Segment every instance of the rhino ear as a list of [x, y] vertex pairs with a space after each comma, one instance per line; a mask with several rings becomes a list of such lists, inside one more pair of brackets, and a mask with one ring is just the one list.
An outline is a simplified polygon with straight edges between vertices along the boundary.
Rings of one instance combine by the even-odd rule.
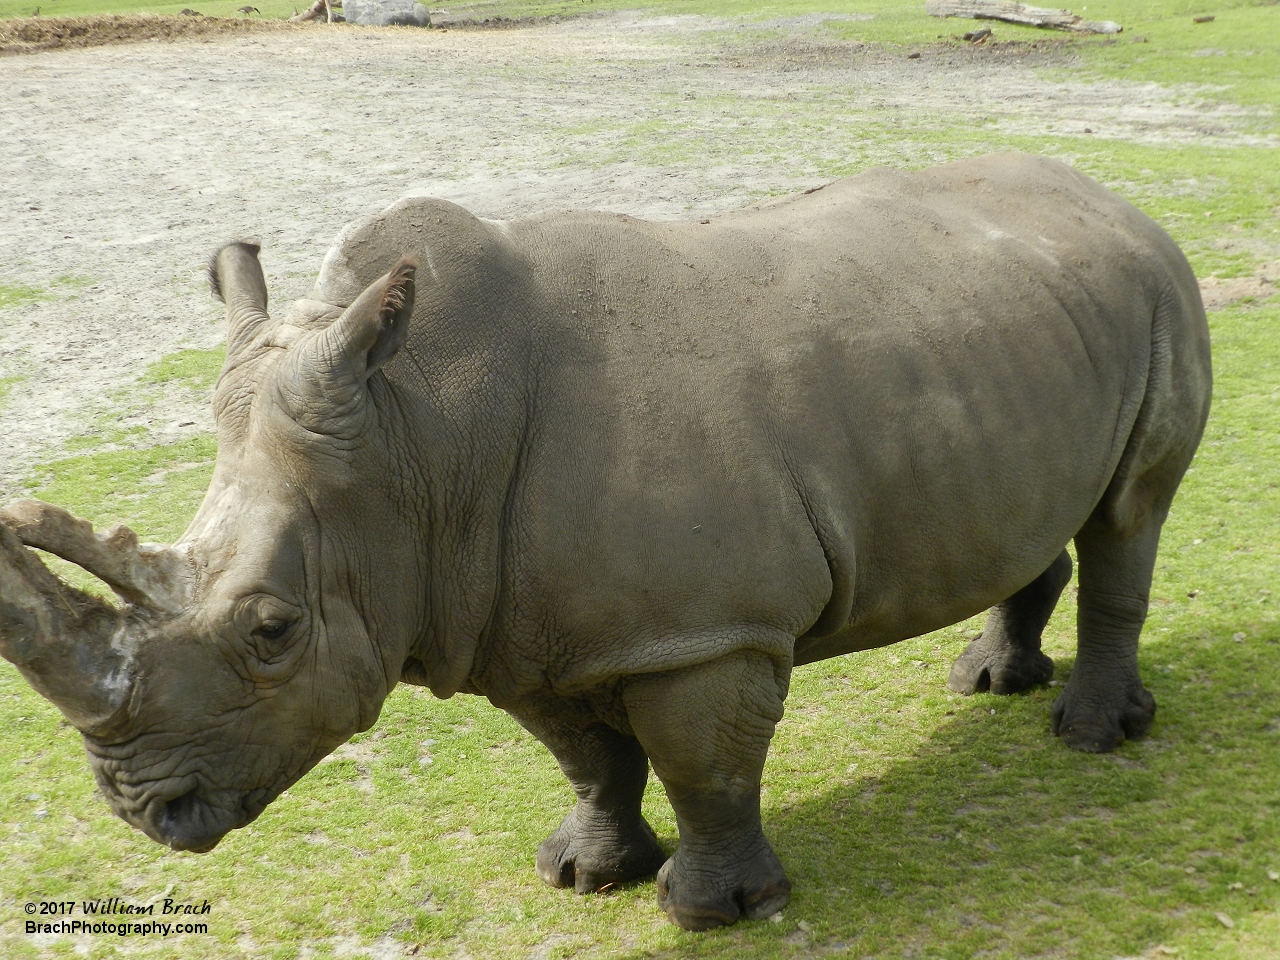
[[338, 390], [357, 388], [402, 347], [407, 337], [414, 302], [415, 278], [418, 261], [410, 256], [403, 256], [390, 272], [368, 286], [354, 302], [317, 339], [313, 359], [328, 366], [324, 379], [330, 388]]
[[405, 344], [414, 300], [414, 278], [418, 263], [413, 257], [402, 257], [390, 272], [368, 286], [350, 306], [324, 330], [298, 343], [286, 368], [286, 378], [282, 386], [291, 414], [298, 422], [319, 433], [340, 434], [345, 417], [360, 400], [365, 382]]

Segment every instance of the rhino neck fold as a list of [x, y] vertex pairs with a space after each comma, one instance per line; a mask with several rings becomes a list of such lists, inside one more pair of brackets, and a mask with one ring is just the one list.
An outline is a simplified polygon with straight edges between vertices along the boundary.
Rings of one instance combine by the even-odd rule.
[[390, 679], [425, 685], [442, 698], [468, 687], [471, 677], [484, 669], [485, 647], [496, 626], [510, 532], [506, 519], [517, 491], [535, 403], [537, 323], [543, 311], [525, 252], [504, 227], [481, 221], [455, 204], [413, 196], [345, 227], [326, 257], [309, 302], [296, 306], [297, 314], [317, 313], [316, 301], [331, 305], [325, 313], [343, 310], [403, 256], [419, 261], [412, 319], [403, 346], [366, 382], [377, 411], [377, 443], [384, 448], [372, 458], [383, 475], [370, 478], [388, 498], [372, 507], [395, 519], [394, 536], [408, 548], [388, 551], [386, 556], [409, 556], [412, 569], [380, 569], [381, 595], [417, 588], [398, 650], [384, 649]]
[[425, 618], [410, 645], [400, 678], [405, 682], [429, 687], [436, 697], [447, 698], [471, 686], [470, 679], [484, 664], [484, 649], [493, 632], [503, 591], [513, 503], [518, 493], [534, 403], [528, 361], [517, 362], [508, 350], [489, 356], [496, 370], [483, 376], [483, 383], [504, 385], [507, 389], [482, 401], [449, 389], [428, 363], [415, 356], [411, 344], [386, 370], [388, 389], [396, 398], [396, 430], [414, 438], [405, 446], [415, 458], [404, 475], [425, 477], [426, 483], [404, 482], [399, 489], [412, 492], [395, 505], [416, 539], [417, 574], [425, 589]]

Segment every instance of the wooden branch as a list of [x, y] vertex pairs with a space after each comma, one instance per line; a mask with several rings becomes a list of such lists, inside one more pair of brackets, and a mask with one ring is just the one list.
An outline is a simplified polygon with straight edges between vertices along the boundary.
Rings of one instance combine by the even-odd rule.
[[1114, 34], [1122, 31], [1122, 25], [1109, 21], [1088, 21], [1068, 11], [1034, 7], [1010, 0], [926, 0], [926, 12], [932, 17], [958, 17], [974, 19], [988, 19], [1040, 27], [1086, 33]]

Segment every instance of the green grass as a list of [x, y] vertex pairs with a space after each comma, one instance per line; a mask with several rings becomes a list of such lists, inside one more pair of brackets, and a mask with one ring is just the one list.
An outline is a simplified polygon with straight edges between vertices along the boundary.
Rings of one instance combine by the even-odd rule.
[[19, 375], [10, 375], [8, 376], [0, 377], [0, 412], [3, 412], [13, 388], [25, 378]]
[[152, 364], [139, 378], [141, 383], [149, 384], [177, 383], [206, 393], [211, 390], [216, 382], [226, 358], [225, 346], [207, 350], [187, 349], [166, 356]]
[[[192, 8], [209, 17], [240, 18], [246, 16], [237, 10], [246, 4], [246, 0], [193, 0], [183, 3], [162, 3], [130, 2], [126, 0], [0, 0], [0, 19], [34, 16], [36, 9], [42, 17], [77, 17], [116, 14], [149, 14], [173, 16], [179, 15], [183, 9]], [[297, 0], [264, 0], [260, 3], [255, 0], [249, 4], [258, 8], [263, 19], [286, 19], [294, 14], [295, 6], [304, 9], [311, 4]]]
[[198, 505], [211, 475], [217, 445], [211, 436], [200, 436], [174, 444], [80, 455], [54, 461], [37, 471], [32, 481], [33, 495], [63, 505], [96, 524], [125, 518], [153, 540], [175, 540]]
[[[1243, 105], [1275, 107], [1278, 76], [1275, 65], [1280, 54], [1280, 6], [1262, 5], [1256, 0], [1182, 0], [1105, 0], [1089, 4], [1089, 15], [1115, 19], [1128, 26], [1115, 44], [1091, 44], [1090, 61], [1115, 76], [1164, 84], [1195, 84], [1203, 86], [1206, 94]], [[1212, 14], [1215, 21], [1199, 25], [1190, 22], [1193, 17]], [[1140, 35], [1147, 43], [1136, 46], [1131, 41]]]
[[0, 310], [25, 304], [47, 300], [58, 294], [73, 297], [78, 290], [93, 283], [93, 280], [69, 274], [55, 277], [50, 288], [44, 288], [24, 283], [0, 283]]
[[[297, 784], [256, 822], [204, 856], [166, 852], [115, 818], [95, 792], [77, 734], [8, 667], [0, 668], [0, 832], [0, 950], [6, 957], [74, 956], [69, 940], [44, 950], [19, 930], [25, 901], [116, 896], [143, 903], [168, 896], [214, 902], [210, 935], [132, 945], [154, 957], [341, 956], [354, 944], [418, 945], [420, 957], [788, 957], [815, 953], [929, 960], [1150, 957], [1274, 960], [1280, 949], [1280, 857], [1280, 420], [1280, 298], [1212, 314], [1217, 388], [1208, 433], [1166, 526], [1140, 662], [1160, 709], [1151, 738], [1100, 758], [1067, 751], [1046, 730], [1054, 688], [1010, 698], [954, 696], [945, 690], [946, 669], [979, 625], [972, 622], [886, 649], [800, 668], [765, 772], [765, 826], [796, 887], [782, 920], [691, 936], [665, 922], [646, 882], [585, 899], [547, 888], [533, 876], [532, 853], [572, 802], [551, 757], [503, 714], [475, 697], [436, 701], [416, 688], [397, 688], [377, 725]], [[1009, 134], [972, 118], [878, 114], [849, 91], [815, 89], [810, 102], [707, 100], [685, 107], [674, 92], [642, 125], [604, 119], [570, 144], [569, 166], [631, 160], [682, 167], [763, 155], [834, 177], [889, 158], [909, 166], [1011, 146], [1061, 156], [1122, 192], [1167, 227], [1202, 275], [1240, 276], [1280, 257], [1280, 164], [1272, 147], [1134, 143], [1098, 137]], [[1076, 41], [1082, 63], [1055, 75], [1195, 85], [1195, 96], [1254, 108], [1253, 133], [1277, 133], [1279, 7], [1158, 0], [1091, 0], [1086, 15], [1126, 23], [1119, 41]], [[35, 473], [32, 491], [99, 522], [128, 521], [145, 539], [170, 540], [180, 534], [207, 484], [214, 450], [211, 438], [148, 447], [146, 432], [113, 433], [104, 424]], [[831, 23], [832, 35], [914, 46], [969, 27], [921, 17], [922, 3], [881, 1], [824, 5], [833, 12], [874, 12], [874, 20]], [[137, 396], [174, 384], [207, 391], [223, 360], [220, 351], [180, 351], [140, 374]], [[645, 9], [762, 18], [811, 12], [813, 3], [756, 5], [664, 0]], [[1062, 682], [1073, 668], [1071, 589], [1045, 634]], [[654, 783], [645, 810], [668, 850], [676, 841], [674, 816]], [[502, 3], [475, 8], [489, 15], [604, 9], [604, 4]], [[85, 940], [91, 958], [124, 951], [106, 936]], [[1044, 35], [996, 24], [1001, 38]]]
[[[584, 899], [545, 887], [532, 876], [531, 853], [571, 801], [551, 758], [504, 715], [474, 697], [440, 702], [411, 687], [394, 692], [377, 726], [296, 785], [256, 823], [204, 857], [166, 852], [111, 816], [92, 788], [78, 736], [10, 670], [0, 671], [0, 726], [19, 733], [0, 757], [0, 806], [6, 813], [4, 897], [11, 902], [115, 895], [143, 903], [168, 895], [214, 902], [210, 936], [152, 945], [156, 956], [222, 957], [248, 937], [268, 956], [299, 957], [304, 945], [331, 956], [346, 937], [420, 943], [422, 956], [522, 957], [550, 941], [553, 956], [784, 957], [805, 941], [862, 956], [994, 957], [1134, 955], [1161, 943], [1188, 957], [1266, 958], [1280, 933], [1280, 888], [1265, 872], [1280, 869], [1280, 624], [1273, 595], [1280, 496], [1280, 343], [1280, 304], [1213, 315], [1219, 374], [1216, 407], [1204, 445], [1166, 530], [1142, 660], [1144, 678], [1162, 706], [1152, 737], [1106, 758], [1067, 751], [1046, 732], [1052, 688], [1013, 698], [953, 696], [942, 686], [946, 670], [976, 626], [965, 624], [909, 643], [800, 669], [769, 761], [764, 799], [767, 828], [797, 888], [783, 919], [701, 936], [684, 935], [660, 918], [647, 883]], [[176, 537], [208, 478], [207, 440], [172, 447], [75, 457], [50, 465], [37, 493], [100, 521], [122, 517], [157, 540]], [[1073, 619], [1065, 603], [1047, 631], [1046, 646], [1069, 676]], [[668, 848], [676, 842], [675, 822], [659, 790], [650, 789], [646, 812]], [[11, 935], [8, 956], [36, 956], [28, 940]], [[112, 941], [96, 938], [97, 955], [110, 955]], [[1236, 924], [1229, 932], [1214, 917], [1220, 911]]]
[[47, 294], [38, 288], [22, 284], [0, 284], [0, 309], [36, 301], [44, 298]]

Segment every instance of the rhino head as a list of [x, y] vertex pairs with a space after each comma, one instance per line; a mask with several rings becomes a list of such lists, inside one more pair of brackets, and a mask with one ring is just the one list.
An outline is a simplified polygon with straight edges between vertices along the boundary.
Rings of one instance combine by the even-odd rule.
[[[237, 242], [216, 253], [210, 271], [214, 291], [228, 307], [228, 358], [214, 394], [219, 446], [212, 483], [186, 534], [172, 547], [143, 545], [123, 526], [100, 534], [61, 508], [30, 500], [0, 510], [0, 652], [81, 731], [99, 786], [117, 814], [157, 841], [179, 850], [208, 851], [230, 830], [245, 825], [333, 748], [373, 723], [388, 692], [399, 680], [420, 624], [425, 593], [406, 582], [423, 569], [391, 462], [397, 446], [385, 439], [399, 413], [384, 378], [372, 375], [404, 343], [413, 306], [415, 261], [405, 257], [345, 308], [322, 310], [307, 321], [272, 321], [256, 246]], [[113, 605], [73, 588], [52, 574], [28, 547], [40, 548], [79, 565], [106, 583], [121, 601]]]

